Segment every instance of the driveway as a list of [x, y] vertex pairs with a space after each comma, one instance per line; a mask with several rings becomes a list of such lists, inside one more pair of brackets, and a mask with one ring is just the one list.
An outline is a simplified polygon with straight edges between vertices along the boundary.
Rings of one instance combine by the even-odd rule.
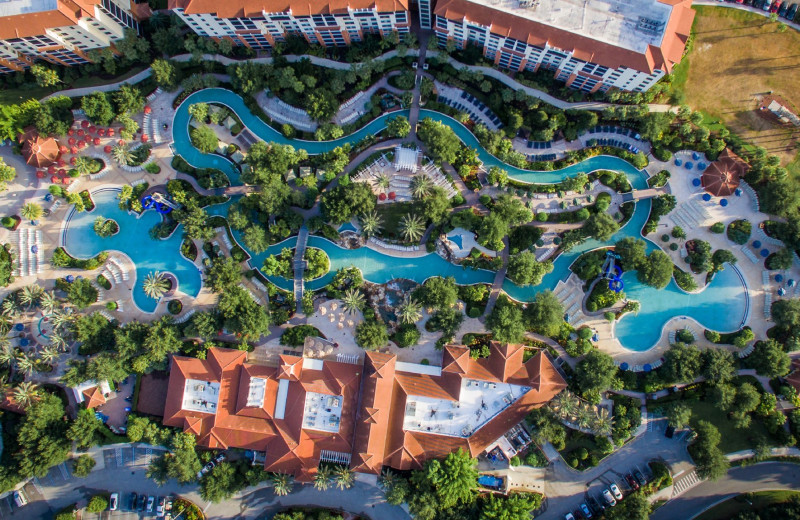
[[651, 516], [651, 520], [661, 520], [690, 519], [716, 504], [741, 493], [771, 490], [800, 490], [800, 465], [790, 463], [772, 462], [766, 462], [751, 466], [734, 468], [730, 470], [726, 476], [715, 482], [702, 482], [666, 504], [654, 512]]

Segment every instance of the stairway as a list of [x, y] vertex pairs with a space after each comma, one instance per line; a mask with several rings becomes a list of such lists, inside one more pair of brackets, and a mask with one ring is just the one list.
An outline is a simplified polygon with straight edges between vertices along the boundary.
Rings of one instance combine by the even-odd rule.
[[303, 308], [302, 303], [304, 292], [304, 285], [303, 278], [306, 265], [304, 259], [304, 255], [306, 248], [308, 236], [308, 230], [306, 226], [302, 226], [299, 232], [298, 236], [293, 263], [294, 269], [294, 292], [296, 303], [296, 312], [298, 315], [303, 314]]

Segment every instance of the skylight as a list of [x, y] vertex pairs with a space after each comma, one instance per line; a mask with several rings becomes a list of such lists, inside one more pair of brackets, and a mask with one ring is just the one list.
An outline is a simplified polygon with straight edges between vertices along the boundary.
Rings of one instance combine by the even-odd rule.
[[303, 428], [308, 429], [330, 432], [334, 433], [339, 432], [343, 401], [343, 397], [313, 392], [307, 392], [305, 401], [303, 421]]
[[187, 410], [206, 413], [215, 414], [219, 397], [219, 392], [220, 384], [217, 382], [210, 382], [191, 379], [187, 379], [185, 383], [182, 406], [182, 410]]

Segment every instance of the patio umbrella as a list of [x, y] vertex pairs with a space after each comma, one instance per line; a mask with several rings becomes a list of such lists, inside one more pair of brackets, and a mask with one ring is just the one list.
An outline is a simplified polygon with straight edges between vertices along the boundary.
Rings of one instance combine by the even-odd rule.
[[125, 143], [126, 142], [122, 139], [119, 139], [118, 141], [118, 145], [124, 145]]
[[64, 154], [68, 153], [68, 148], [64, 145], [60, 145], [59, 150], [60, 153]]
[[144, 112], [145, 114], [149, 114], [153, 111], [152, 110], [150, 106], [145, 106], [144, 108]]
[[760, 251], [760, 255], [765, 258], [769, 256], [769, 250], [767, 249], [763, 249]]
[[56, 168], [54, 165], [50, 165], [49, 167], [48, 165], [47, 172], [50, 174], [52, 174], [56, 173]]
[[149, 139], [147, 135], [143, 133], [141, 137], [141, 142], [146, 143], [148, 140]]
[[711, 195], [708, 194], [708, 193], [704, 193], [706, 194], [703, 194], [702, 199], [707, 202], [711, 200]]
[[96, 132], [97, 128], [93, 125], [89, 127], [88, 131], [91, 133], [92, 133]]
[[720, 205], [723, 207], [725, 207], [729, 204], [728, 203], [727, 199], [723, 199], [720, 201]]
[[699, 178], [694, 178], [692, 181], [692, 185], [695, 187], [699, 187], [701, 184], [701, 182]]
[[677, 166], [681, 166], [683, 162], [680, 158], [676, 158], [674, 162], [675, 165]]
[[81, 126], [84, 128], [88, 128], [90, 126], [90, 122], [88, 120], [84, 120], [81, 122]]
[[624, 362], [620, 364], [620, 369], [624, 371], [628, 370], [629, 366], [630, 365], [626, 362]]
[[112, 146], [110, 145], [105, 145], [104, 148], [104, 152], [107, 153], [111, 153], [112, 149]]
[[18, 331], [19, 332], [24, 330], [24, 325], [21, 323], [16, 323], [14, 327], [16, 331]]
[[52, 194], [48, 193], [47, 193], [44, 198], [45, 201], [48, 202], [52, 201]]
[[102, 128], [101, 128], [97, 130], [97, 134], [100, 136], [105, 136], [106, 134], [106, 130]]
[[22, 337], [24, 338], [20, 338], [19, 342], [20, 346], [24, 347], [28, 346], [30, 342], [28, 339], [29, 338]]
[[692, 153], [692, 157], [695, 161], [699, 159], [700, 159], [700, 155], [696, 152], [694, 152]]
[[80, 129], [76, 132], [79, 137], [83, 136], [85, 134], [84, 130]]
[[787, 281], [787, 285], [790, 287], [794, 287], [796, 284], [795, 280], [794, 279], [790, 279]]
[[386, 199], [386, 194], [384, 193], [380, 193], [378, 197], [380, 201], [385, 201]]
[[687, 162], [685, 163], [685, 167], [687, 170], [691, 170], [693, 167], [693, 163], [691, 162]]
[[50, 180], [51, 180], [52, 183], [56, 184], [60, 183], [60, 178], [56, 176], [52, 176]]
[[781, 274], [776, 274], [775, 277], [775, 281], [779, 283], [783, 281], [783, 275]]
[[110, 136], [110, 137], [115, 135], [115, 130], [113, 128], [109, 128], [107, 131], [107, 135]]
[[761, 247], [761, 243], [759, 240], [755, 240], [752, 244], [753, 247], [757, 249]]
[[70, 146], [75, 145], [76, 141], [77, 140], [73, 137], [70, 137], [68, 140], [68, 142]]
[[643, 366], [643, 370], [646, 372], [650, 372], [652, 370], [652, 366], [650, 364], [646, 364]]
[[781, 296], [785, 295], [786, 292], [784, 288], [779, 288], [777, 292], [778, 295]]
[[735, 192], [734, 192], [737, 197], [740, 197], [742, 194], [742, 190], [740, 188], [736, 188]]
[[77, 159], [77, 157], [76, 156], [72, 156], [70, 160], [70, 164], [73, 165], [76, 163]]
[[80, 141], [78, 141], [77, 145], [79, 149], [86, 147], [86, 142], [82, 140]]
[[33, 245], [32, 247], [31, 245], [31, 252], [35, 254], [38, 253], [38, 247], [37, 245]]
[[68, 283], [70, 283], [74, 282], [75, 278], [74, 276], [70, 274], [71, 275], [67, 275], [65, 278]]
[[99, 137], [95, 137], [93, 140], [93, 144], [95, 145], [99, 145], [101, 142], [100, 138]]
[[39, 178], [41, 179], [45, 177], [47, 173], [41, 170], [37, 170], [36, 174], [37, 178]]
[[64, 159], [60, 159], [56, 162], [57, 166], [62, 167], [66, 166], [66, 161], [62, 160]]
[[61, 176], [66, 176], [67, 174], [67, 173], [66, 169], [62, 169], [64, 168], [58, 170], [58, 174]]
[[69, 129], [68, 131], [68, 135], [71, 136], [73, 136], [75, 131], [73, 130], [75, 129]]
[[702, 171], [703, 170], [706, 168], [706, 164], [702, 162], [699, 162], [697, 165], [697, 169]]

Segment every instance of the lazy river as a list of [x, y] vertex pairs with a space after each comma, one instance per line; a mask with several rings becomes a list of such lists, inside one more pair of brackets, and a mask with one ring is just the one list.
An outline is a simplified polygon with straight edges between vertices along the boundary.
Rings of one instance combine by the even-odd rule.
[[[157, 304], [141, 290], [141, 280], [152, 270], [170, 271], [178, 278], [180, 290], [195, 297], [202, 283], [197, 268], [180, 255], [181, 231], [179, 227], [169, 240], [143, 242], [141, 238], [161, 219], [155, 211], [146, 211], [139, 219], [118, 209], [112, 192], [93, 193], [97, 208], [90, 214], [76, 214], [69, 223], [65, 244], [70, 254], [86, 259], [103, 250], [114, 249], [126, 253], [137, 265], [137, 281], [133, 296], [135, 302], [143, 311], [152, 312]], [[740, 327], [746, 313], [748, 296], [734, 268], [726, 267], [702, 292], [689, 295], [677, 287], [674, 280], [662, 291], [638, 283], [633, 273], [624, 274], [625, 288], [628, 298], [640, 301], [641, 309], [636, 317], [627, 316], [616, 323], [615, 334], [624, 347], [633, 351], [649, 350], [659, 338], [664, 324], [674, 317], [689, 316], [705, 327], [722, 332], [732, 332]], [[214, 88], [192, 93], [177, 109], [173, 124], [173, 150], [194, 167], [220, 169], [228, 175], [233, 185], [241, 184], [238, 167], [222, 156], [202, 153], [190, 144], [188, 106], [199, 102], [223, 104], [233, 109], [251, 133], [260, 139], [305, 149], [310, 155], [323, 153], [346, 143], [354, 144], [368, 136], [378, 134], [385, 128], [387, 120], [398, 115], [409, 115], [407, 110], [382, 115], [352, 134], [333, 141], [307, 141], [287, 138], [252, 114], [238, 95], [225, 89]], [[307, 245], [325, 251], [331, 262], [331, 270], [321, 278], [305, 283], [309, 290], [324, 288], [340, 267], [358, 266], [366, 280], [381, 284], [396, 278], [406, 278], [420, 283], [432, 276], [453, 276], [459, 284], [492, 283], [494, 272], [468, 269], [453, 264], [434, 254], [413, 258], [394, 257], [368, 248], [347, 250], [321, 237], [310, 236]], [[646, 175], [618, 157], [597, 156], [556, 171], [528, 171], [505, 164], [481, 147], [476, 137], [463, 125], [447, 115], [422, 109], [420, 118], [430, 117], [449, 126], [465, 144], [476, 149], [479, 157], [487, 167], [500, 166], [514, 179], [525, 182], [554, 183], [575, 175], [603, 169], [619, 171], [625, 174], [635, 189], [647, 188]], [[583, 252], [610, 245], [625, 237], [641, 237], [640, 232], [649, 215], [650, 200], [639, 201], [630, 219], [609, 242], [589, 240], [562, 254], [555, 260], [553, 269], [537, 287], [521, 287], [506, 279], [502, 289], [511, 297], [519, 301], [531, 301], [539, 291], [552, 289], [570, 275], [569, 266]], [[93, 233], [92, 222], [97, 214], [116, 219], [121, 232], [110, 239], [101, 239]], [[252, 267], [260, 267], [266, 257], [296, 244], [296, 237], [291, 237], [259, 254], [250, 253]], [[209, 214], [226, 215], [230, 202], [208, 208]], [[291, 290], [293, 281], [271, 276], [270, 281], [282, 288]], [[649, 251], [658, 248], [655, 244], [645, 239]], [[244, 248], [239, 232], [234, 231], [234, 236]]]

